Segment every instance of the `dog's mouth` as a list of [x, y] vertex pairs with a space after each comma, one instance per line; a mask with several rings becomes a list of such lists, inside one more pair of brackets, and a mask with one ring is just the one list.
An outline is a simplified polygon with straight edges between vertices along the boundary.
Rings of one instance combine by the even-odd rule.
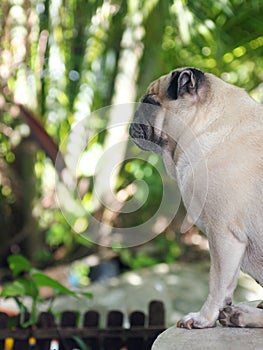
[[157, 128], [154, 124], [158, 115], [160, 111], [161, 104], [150, 95], [145, 95], [142, 99], [139, 107], [135, 113], [133, 121], [130, 126], [129, 133], [133, 140], [141, 149], [155, 152], [161, 154], [167, 143], [166, 139], [167, 139], [162, 129], [163, 128]]
[[129, 133], [132, 138], [135, 139], [141, 139], [151, 141], [153, 141], [154, 137], [154, 131], [153, 127], [147, 125], [134, 122], [133, 122], [130, 127]]
[[162, 149], [163, 149], [167, 142], [166, 141], [162, 136], [162, 133], [160, 136], [160, 131], [158, 132], [153, 126], [135, 122], [133, 122], [130, 126], [129, 133], [132, 138], [137, 145], [141, 148], [145, 150], [153, 150], [158, 153], [162, 153]]

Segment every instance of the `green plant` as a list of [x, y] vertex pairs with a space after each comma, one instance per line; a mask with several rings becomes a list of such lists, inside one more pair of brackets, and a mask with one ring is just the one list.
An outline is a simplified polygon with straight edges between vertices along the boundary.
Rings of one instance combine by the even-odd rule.
[[[15, 254], [8, 257], [8, 264], [14, 278], [13, 282], [8, 283], [4, 285], [0, 296], [6, 298], [14, 298], [20, 310], [20, 324], [23, 328], [36, 324], [37, 318], [37, 308], [38, 304], [44, 301], [40, 295], [40, 287], [48, 287], [54, 290], [56, 296], [63, 295], [68, 295], [77, 298], [83, 297], [92, 298], [92, 294], [85, 292], [76, 292], [71, 290], [64, 286], [56, 280], [48, 276], [39, 270], [34, 268], [29, 261], [23, 256], [19, 254]], [[25, 298], [27, 297], [31, 298], [31, 310], [28, 310], [25, 304]], [[25, 314], [27, 311], [30, 315], [29, 320], [25, 321]]]
[[80, 337], [76, 336], [72, 336], [72, 339], [75, 340], [75, 341], [78, 345], [80, 349], [81, 350], [90, 350], [90, 348]]

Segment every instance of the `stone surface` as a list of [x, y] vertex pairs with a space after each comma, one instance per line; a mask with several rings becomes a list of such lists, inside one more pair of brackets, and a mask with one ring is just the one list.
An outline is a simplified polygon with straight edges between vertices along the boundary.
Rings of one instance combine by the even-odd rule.
[[263, 329], [235, 328], [228, 328], [220, 327], [197, 330], [199, 329], [189, 330], [183, 329], [172, 327], [161, 333], [154, 343], [151, 350], [226, 350], [263, 350]]

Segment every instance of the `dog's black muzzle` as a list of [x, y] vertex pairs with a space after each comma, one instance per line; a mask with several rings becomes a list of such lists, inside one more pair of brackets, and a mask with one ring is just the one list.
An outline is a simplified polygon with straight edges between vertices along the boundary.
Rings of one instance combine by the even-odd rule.
[[154, 123], [154, 119], [158, 113], [160, 104], [156, 105], [151, 104], [147, 103], [142, 103], [138, 109], [135, 113], [133, 121], [130, 126], [129, 133], [131, 137], [138, 146], [142, 149], [152, 151], [161, 154], [162, 152], [162, 148], [165, 142], [161, 136], [160, 138], [161, 130], [156, 130], [152, 124]]

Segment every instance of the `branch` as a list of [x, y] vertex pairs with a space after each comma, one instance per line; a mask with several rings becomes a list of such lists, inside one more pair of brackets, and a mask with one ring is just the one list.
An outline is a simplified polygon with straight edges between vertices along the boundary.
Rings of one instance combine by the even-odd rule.
[[33, 112], [21, 104], [17, 104], [20, 110], [20, 114], [24, 121], [27, 123], [31, 130], [32, 134], [40, 146], [44, 151], [51, 159], [55, 167], [59, 174], [66, 166], [62, 155], [57, 144], [52, 137], [48, 134], [40, 120]]

